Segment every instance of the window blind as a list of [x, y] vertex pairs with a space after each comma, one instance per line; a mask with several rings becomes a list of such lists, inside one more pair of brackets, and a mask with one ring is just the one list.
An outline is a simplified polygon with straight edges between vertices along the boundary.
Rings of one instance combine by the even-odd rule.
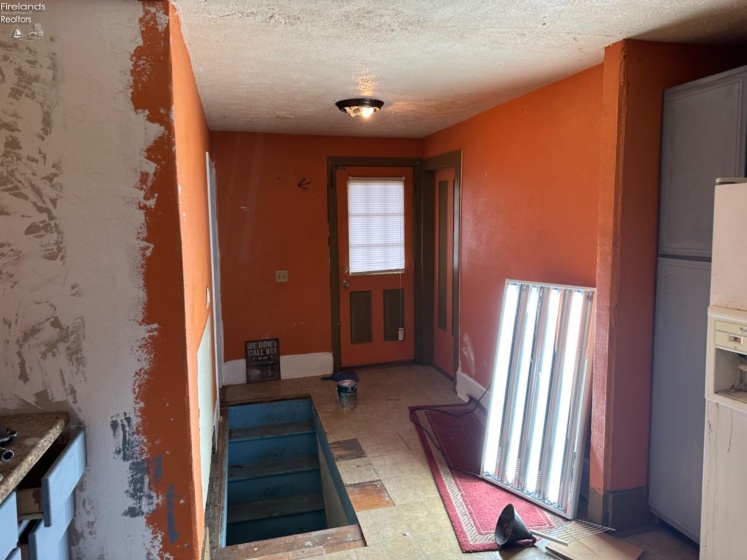
[[360, 274], [386, 272], [401, 272], [405, 269], [404, 178], [350, 178], [347, 185], [348, 209], [349, 268], [351, 274]]

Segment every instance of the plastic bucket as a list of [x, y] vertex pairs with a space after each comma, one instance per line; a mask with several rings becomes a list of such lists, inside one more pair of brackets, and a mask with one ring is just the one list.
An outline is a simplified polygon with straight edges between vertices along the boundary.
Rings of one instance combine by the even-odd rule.
[[356, 407], [357, 401], [357, 382], [352, 380], [344, 380], [337, 383], [337, 397], [338, 407], [344, 409], [351, 409]]

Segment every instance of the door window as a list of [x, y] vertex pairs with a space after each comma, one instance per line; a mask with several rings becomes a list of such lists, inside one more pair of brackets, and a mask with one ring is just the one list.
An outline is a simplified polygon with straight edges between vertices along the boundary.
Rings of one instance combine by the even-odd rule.
[[349, 264], [350, 274], [373, 274], [387, 272], [403, 272], [405, 268], [405, 249], [404, 178], [349, 178], [347, 186], [348, 204], [349, 247]]

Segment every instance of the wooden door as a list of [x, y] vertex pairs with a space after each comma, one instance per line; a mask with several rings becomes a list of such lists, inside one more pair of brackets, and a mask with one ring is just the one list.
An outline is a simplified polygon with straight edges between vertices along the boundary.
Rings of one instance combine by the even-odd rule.
[[434, 256], [434, 340], [433, 361], [434, 365], [449, 375], [454, 376], [453, 303], [454, 243], [454, 184], [455, 172], [454, 168], [439, 169], [435, 174], [435, 183]]
[[341, 367], [408, 361], [414, 360], [413, 249], [413, 177], [411, 168], [380, 167], [348, 167], [338, 169], [336, 173], [337, 192], [340, 330]]

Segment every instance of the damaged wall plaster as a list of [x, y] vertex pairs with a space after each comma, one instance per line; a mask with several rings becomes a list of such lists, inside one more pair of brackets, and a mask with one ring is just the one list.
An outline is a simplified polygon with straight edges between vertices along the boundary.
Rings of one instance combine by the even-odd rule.
[[0, 181], [0, 409], [29, 412], [66, 409], [86, 426], [88, 469], [79, 488], [74, 531], [74, 558], [132, 558], [159, 557], [160, 542], [144, 518], [156, 499], [149, 487], [150, 476], [159, 477], [161, 466], [143, 459], [138, 434], [138, 405], [134, 397], [139, 372], [147, 371], [150, 361], [148, 343], [158, 326], [143, 324], [143, 262], [151, 248], [143, 242], [145, 208], [153, 204], [138, 187], [143, 175], [153, 174], [155, 166], [144, 158], [144, 151], [163, 130], [134, 111], [130, 97], [132, 52], [142, 42], [138, 21], [144, 11], [140, 2], [97, 1], [95, 9], [85, 0], [66, 0], [35, 16], [46, 33], [42, 40], [23, 42], [10, 40], [3, 27], [0, 39], [0, 144], [2, 148]]

